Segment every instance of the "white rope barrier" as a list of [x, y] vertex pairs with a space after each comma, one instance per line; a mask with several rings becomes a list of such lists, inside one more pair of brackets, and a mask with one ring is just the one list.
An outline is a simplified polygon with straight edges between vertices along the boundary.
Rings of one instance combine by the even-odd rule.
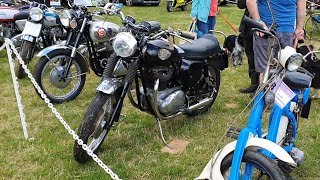
[[0, 51], [5, 47], [6, 47], [8, 54], [9, 63], [15, 91], [16, 96], [20, 114], [22, 124], [24, 132], [25, 137], [27, 140], [28, 136], [27, 129], [27, 125], [25, 121], [25, 115], [23, 112], [23, 107], [21, 101], [21, 97], [19, 93], [18, 87], [18, 82], [14, 72], [14, 65], [12, 57], [12, 51], [16, 56], [23, 69], [26, 73], [30, 79], [36, 89], [44, 100], [45, 102], [60, 122], [77, 143], [85, 150], [100, 167], [104, 169], [105, 172], [109, 174], [111, 178], [116, 180], [120, 180], [120, 179], [108, 166], [103, 163], [103, 161], [98, 158], [89, 147], [89, 146], [83, 143], [83, 142], [71, 127], [70, 127], [50, 101], [41, 89], [40, 87], [33, 77], [31, 73], [17, 51], [15, 47], [10, 39], [5, 39], [5, 44], [0, 47]]

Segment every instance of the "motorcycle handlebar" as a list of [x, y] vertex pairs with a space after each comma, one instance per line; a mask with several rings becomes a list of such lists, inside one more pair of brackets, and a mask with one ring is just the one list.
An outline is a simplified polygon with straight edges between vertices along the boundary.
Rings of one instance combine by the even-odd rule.
[[182, 32], [181, 31], [179, 35], [182, 37], [189, 39], [194, 40], [196, 37], [190, 34]]
[[245, 15], [242, 21], [242, 23], [246, 24], [254, 28], [260, 29], [261, 30], [265, 30], [264, 26], [258, 22], [257, 22], [250, 18], [246, 16]]

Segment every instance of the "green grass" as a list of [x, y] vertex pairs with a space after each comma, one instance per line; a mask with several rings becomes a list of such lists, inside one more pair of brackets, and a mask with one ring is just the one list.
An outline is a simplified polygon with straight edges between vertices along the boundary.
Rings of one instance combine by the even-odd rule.
[[[120, 177], [124, 179], [193, 179], [198, 176], [214, 152], [216, 145], [220, 148], [231, 140], [225, 137], [221, 143], [218, 142], [228, 127], [250, 100], [249, 96], [239, 93], [238, 90], [249, 85], [249, 79], [247, 73], [246, 60], [244, 65], [240, 67], [230, 67], [222, 72], [221, 87], [217, 100], [209, 113], [195, 118], [183, 116], [163, 122], [163, 130], [168, 141], [176, 138], [186, 140], [191, 142], [187, 147], [185, 151], [177, 155], [166, 154], [159, 151], [163, 146], [158, 135], [158, 130], [154, 118], [150, 115], [135, 109], [126, 101], [122, 113], [127, 116], [126, 120], [113, 129], [107, 138], [98, 156]], [[73, 139], [36, 94], [29, 80], [25, 79], [19, 81], [22, 98], [30, 136], [36, 138], [31, 142], [24, 140], [18, 111], [8, 64], [5, 52], [0, 52], [0, 135], [0, 179], [107, 179], [111, 178], [99, 166], [92, 161], [83, 165], [78, 164], [73, 158]], [[313, 101], [311, 115], [308, 120], [302, 119], [299, 125], [299, 134], [297, 146], [305, 152], [305, 164], [297, 169], [292, 175], [296, 179], [315, 179], [320, 177], [320, 143], [319, 101]], [[138, 21], [145, 20], [157, 20], [161, 22], [163, 28], [171, 27], [175, 29], [186, 29], [190, 21], [190, 10], [185, 12], [177, 10], [172, 13], [167, 12], [163, 2], [159, 7], [123, 7], [125, 14], [134, 16]], [[84, 89], [78, 98], [71, 102], [55, 106], [72, 128], [77, 129], [88, 106], [95, 94], [95, 89], [101, 79], [92, 73], [87, 78]], [[219, 9], [233, 25], [237, 28], [243, 12], [237, 9], [234, 4]], [[220, 30], [228, 34], [234, 34], [231, 28], [218, 15], [216, 30]], [[240, 127], [245, 126], [246, 118], [242, 115], [236, 124]], [[226, 108], [227, 103], [237, 103], [237, 108]]]

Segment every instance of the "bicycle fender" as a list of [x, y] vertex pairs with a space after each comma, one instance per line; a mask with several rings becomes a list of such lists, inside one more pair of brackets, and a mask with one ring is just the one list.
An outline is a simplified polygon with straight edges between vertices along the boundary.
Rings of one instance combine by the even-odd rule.
[[[221, 164], [223, 160], [226, 156], [234, 151], [236, 146], [237, 141], [233, 141], [225, 146], [215, 154], [213, 158], [207, 164], [202, 172], [199, 177], [195, 178], [198, 179], [223, 180], [224, 179], [221, 173], [220, 168]], [[246, 149], [251, 150], [265, 149], [269, 151], [273, 154], [279, 159], [283, 161], [288, 163], [293, 166], [296, 167], [297, 165], [290, 155], [282, 148], [275, 143], [265, 139], [253, 137], [248, 139], [248, 141], [246, 145]]]
[[122, 87], [122, 82], [119, 80], [115, 78], [110, 78], [103, 80], [99, 86], [98, 86], [96, 90], [105, 94], [110, 94], [108, 95], [115, 93], [118, 89]]

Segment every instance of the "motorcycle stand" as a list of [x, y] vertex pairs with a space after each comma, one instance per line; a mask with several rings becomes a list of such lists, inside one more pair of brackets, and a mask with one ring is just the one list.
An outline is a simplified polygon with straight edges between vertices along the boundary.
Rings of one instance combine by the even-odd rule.
[[171, 149], [174, 149], [174, 147], [170, 146], [166, 141], [164, 137], [161, 125], [160, 119], [158, 118], [154, 118], [156, 119], [160, 134], [161, 139], [164, 144]]

